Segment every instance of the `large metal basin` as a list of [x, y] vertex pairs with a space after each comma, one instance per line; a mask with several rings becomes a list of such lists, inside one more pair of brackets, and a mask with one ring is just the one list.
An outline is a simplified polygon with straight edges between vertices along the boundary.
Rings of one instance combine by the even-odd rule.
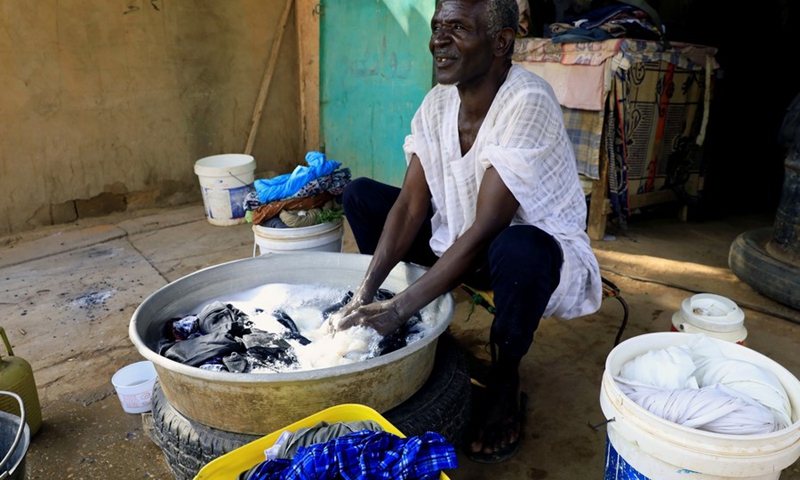
[[[434, 325], [427, 336], [401, 349], [386, 355], [353, 364], [299, 372], [252, 374], [206, 371], [170, 360], [158, 354], [156, 350], [163, 324], [169, 319], [192, 311], [213, 298], [271, 283], [304, 284], [320, 284], [353, 289], [360, 283], [371, 259], [368, 255], [321, 252], [308, 252], [269, 255], [233, 261], [204, 269], [179, 279], [161, 288], [146, 298], [133, 314], [129, 328], [129, 336], [140, 354], [154, 363], [165, 396], [176, 409], [187, 417], [208, 426], [233, 432], [264, 435], [319, 411], [338, 404], [359, 403], [383, 412], [401, 404], [420, 388], [432, 370], [437, 341], [452, 319], [455, 302], [450, 294], [441, 296], [422, 310], [434, 319]], [[400, 263], [381, 286], [395, 292], [401, 291], [424, 273], [423, 267]]]

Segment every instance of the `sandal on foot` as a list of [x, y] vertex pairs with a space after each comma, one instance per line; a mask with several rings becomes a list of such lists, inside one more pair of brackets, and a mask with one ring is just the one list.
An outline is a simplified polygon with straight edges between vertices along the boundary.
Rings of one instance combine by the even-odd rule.
[[[500, 463], [506, 461], [515, 455], [518, 451], [520, 447], [524, 433], [527, 411], [528, 395], [522, 391], [520, 394], [519, 409], [510, 420], [519, 424], [519, 430], [516, 441], [492, 453], [475, 452], [467, 451], [466, 454], [469, 459], [475, 462], [489, 464]], [[500, 426], [502, 422], [497, 422], [496, 426]]]

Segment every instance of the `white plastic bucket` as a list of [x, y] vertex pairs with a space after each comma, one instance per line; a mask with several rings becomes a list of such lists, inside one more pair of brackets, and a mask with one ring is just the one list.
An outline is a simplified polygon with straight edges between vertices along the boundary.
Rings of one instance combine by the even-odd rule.
[[240, 154], [223, 154], [206, 157], [196, 161], [194, 168], [199, 180], [208, 222], [214, 225], [227, 226], [241, 224], [245, 222], [244, 200], [247, 193], [252, 190], [255, 179], [256, 162], [252, 156]]
[[671, 330], [676, 332], [695, 333], [701, 333], [708, 336], [735, 343], [744, 344], [747, 336], [747, 331], [744, 325], [744, 313], [735, 302], [725, 297], [709, 293], [700, 293], [683, 300], [680, 309], [673, 314]]
[[735, 435], [719, 434], [686, 427], [663, 419], [649, 412], [628, 398], [614, 382], [612, 375], [618, 375], [625, 362], [649, 351], [688, 344], [693, 334], [664, 332], [637, 336], [623, 342], [613, 349], [607, 358], [601, 384], [600, 405], [607, 420], [612, 420], [607, 425], [605, 479], [712, 480], [738, 479], [759, 480], [778, 480], [782, 470], [794, 463], [800, 456], [800, 381], [781, 365], [761, 354], [741, 345], [709, 337], [727, 357], [750, 362], [775, 374], [787, 392], [792, 408], [792, 425], [779, 431], [760, 435]]
[[152, 407], [154, 386], [157, 378], [157, 374], [152, 361], [141, 361], [126, 366], [116, 372], [112, 377], [112, 381], [124, 411], [128, 413], [142, 413], [150, 411]]
[[271, 228], [257, 225], [253, 226], [255, 242], [254, 247], [254, 257], [257, 247], [260, 254], [271, 253], [293, 253], [305, 251], [341, 252], [343, 245], [344, 225], [342, 219], [306, 227]]

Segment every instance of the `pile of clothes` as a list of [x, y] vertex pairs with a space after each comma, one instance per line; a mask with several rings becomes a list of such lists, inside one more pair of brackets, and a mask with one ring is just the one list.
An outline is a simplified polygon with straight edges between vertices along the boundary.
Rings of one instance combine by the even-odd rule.
[[[199, 313], [170, 319], [163, 325], [161, 338], [156, 349], [159, 354], [176, 362], [206, 370], [238, 373], [269, 372], [276, 373], [301, 369], [296, 349], [311, 343], [301, 332], [294, 321], [285, 311], [277, 309], [268, 313], [283, 327], [280, 333], [262, 330], [255, 327], [248, 314], [237, 308], [233, 304], [215, 300], [203, 306]], [[370, 353], [371, 357], [384, 355], [400, 349], [424, 335], [424, 326], [421, 315], [417, 313], [391, 334], [381, 337]], [[321, 313], [324, 322], [330, 315], [339, 310], [352, 299], [353, 293], [348, 291], [340, 301], [325, 308]], [[394, 292], [379, 288], [373, 301], [383, 301], [394, 297]], [[261, 315], [264, 310], [254, 312]]]
[[454, 448], [438, 433], [428, 432], [416, 437], [402, 438], [384, 431], [376, 421], [364, 421], [329, 423], [323, 421], [310, 428], [302, 428], [293, 433], [287, 430], [283, 432], [273, 446], [265, 451], [265, 460], [237, 476], [237, 480], [275, 480], [312, 478], [321, 480], [354, 479], [433, 480], [439, 478], [441, 470], [457, 468], [457, 456]]
[[601, 41], [616, 38], [631, 38], [645, 40], [659, 41], [664, 40], [664, 29], [657, 14], [653, 11], [648, 12], [638, 7], [627, 4], [613, 4], [608, 6], [595, 9], [582, 14], [566, 18], [559, 22], [550, 24], [548, 33], [553, 43], [571, 43]]
[[272, 228], [304, 227], [332, 221], [342, 218], [341, 195], [351, 176], [349, 168], [340, 168], [342, 163], [326, 159], [322, 152], [308, 152], [305, 158], [308, 166], [298, 165], [292, 173], [282, 175], [269, 179], [259, 179], [254, 182], [255, 191], [247, 193], [244, 202], [245, 217], [248, 222], [261, 226]]

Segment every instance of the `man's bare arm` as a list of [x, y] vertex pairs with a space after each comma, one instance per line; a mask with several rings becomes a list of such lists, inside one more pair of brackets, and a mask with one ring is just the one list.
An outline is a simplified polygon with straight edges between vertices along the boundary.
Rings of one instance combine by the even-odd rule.
[[502, 180], [494, 168], [490, 168], [485, 172], [478, 194], [475, 222], [444, 254], [437, 263], [416, 282], [403, 292], [396, 301], [400, 315], [407, 318], [439, 296], [455, 288], [474, 264], [477, 257], [502, 230], [509, 226], [519, 206], [518, 202]]
[[405, 257], [414, 241], [425, 219], [431, 203], [431, 196], [419, 158], [413, 154], [406, 173], [400, 195], [390, 211], [364, 279], [355, 294], [347, 313], [360, 306], [371, 302], [377, 290], [393, 268]]
[[444, 254], [436, 264], [413, 284], [390, 300], [362, 307], [352, 311], [342, 321], [343, 328], [355, 325], [371, 326], [383, 334], [389, 334], [415, 313], [439, 296], [453, 289], [474, 264], [477, 257], [501, 231], [509, 225], [518, 208], [519, 204], [493, 167], [486, 171], [480, 187], [477, 202], [476, 218], [473, 224]]

